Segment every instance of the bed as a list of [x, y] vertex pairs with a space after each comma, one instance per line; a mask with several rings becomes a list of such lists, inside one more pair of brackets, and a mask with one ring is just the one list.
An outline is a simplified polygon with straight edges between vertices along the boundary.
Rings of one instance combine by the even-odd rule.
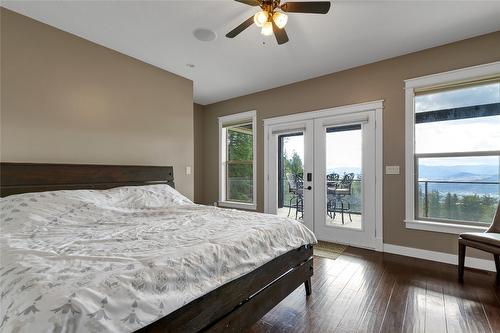
[[1, 293], [0, 326], [1, 331], [155, 332], [241, 331], [249, 327], [300, 285], [305, 285], [307, 295], [311, 294], [310, 279], [313, 273], [312, 246], [316, 241], [314, 235], [300, 223], [270, 215], [232, 210], [194, 204], [174, 189], [173, 167], [57, 164], [1, 163], [1, 237], [0, 289]]

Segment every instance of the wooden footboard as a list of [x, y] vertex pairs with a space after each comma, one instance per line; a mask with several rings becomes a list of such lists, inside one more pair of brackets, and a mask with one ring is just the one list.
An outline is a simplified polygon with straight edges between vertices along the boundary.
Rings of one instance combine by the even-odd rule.
[[286, 253], [251, 272], [212, 291], [136, 332], [197, 332], [201, 331], [216, 332], [224, 331], [229, 332], [241, 331], [251, 326], [276, 305], [304, 282], [307, 296], [311, 294], [310, 279], [313, 273], [313, 253], [311, 244]]

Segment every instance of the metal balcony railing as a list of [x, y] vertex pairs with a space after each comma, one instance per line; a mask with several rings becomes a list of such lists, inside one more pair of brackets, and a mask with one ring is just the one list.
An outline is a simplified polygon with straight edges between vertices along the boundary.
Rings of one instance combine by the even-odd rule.
[[[351, 213], [356, 214], [361, 214], [362, 208], [362, 192], [361, 187], [362, 183], [362, 179], [357, 178], [353, 180], [352, 190], [351, 195], [346, 198], [351, 204]], [[283, 200], [280, 202], [278, 202], [278, 208], [290, 208], [290, 199], [292, 195], [288, 189], [288, 183], [286, 179], [281, 179], [282, 186], [278, 189], [283, 191], [280, 197]], [[291, 208], [295, 208], [293, 200]]]
[[[459, 185], [457, 184], [466, 185], [498, 185], [498, 191], [496, 192], [500, 194], [500, 182], [484, 181], [458, 181], [436, 180], [418, 180], [419, 185], [418, 190], [420, 193], [421, 183], [423, 188], [422, 192], [423, 194], [423, 213], [425, 218], [429, 217], [429, 185], [434, 184], [448, 184], [453, 185], [451, 184]], [[462, 194], [462, 193], [448, 189], [441, 191], [434, 189], [431, 191], [437, 191], [441, 193]]]

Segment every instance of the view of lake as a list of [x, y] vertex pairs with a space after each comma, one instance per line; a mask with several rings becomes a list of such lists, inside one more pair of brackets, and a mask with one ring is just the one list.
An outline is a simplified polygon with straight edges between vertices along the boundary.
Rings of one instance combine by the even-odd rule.
[[[455, 166], [420, 165], [419, 170], [419, 184], [422, 188], [426, 181], [431, 181], [427, 184], [429, 192], [436, 191], [443, 193], [451, 193], [459, 195], [469, 195], [473, 194], [484, 195], [489, 195], [498, 198], [500, 189], [499, 180], [499, 169], [497, 165], [453, 165]], [[443, 181], [452, 183], [434, 183], [434, 181]], [[461, 182], [473, 182], [471, 183], [459, 183]]]

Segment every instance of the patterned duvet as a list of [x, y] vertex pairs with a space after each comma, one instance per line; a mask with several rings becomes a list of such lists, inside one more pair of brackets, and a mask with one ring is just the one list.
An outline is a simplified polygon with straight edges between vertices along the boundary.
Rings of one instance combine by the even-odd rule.
[[276, 257], [302, 245], [316, 242], [314, 235], [302, 224], [292, 220], [269, 215], [216, 208], [194, 204], [167, 185], [124, 187], [104, 191], [82, 190], [33, 193], [10, 196], [1, 199], [0, 272], [0, 332], [129, 332], [139, 329], [218, 287], [251, 271]]

